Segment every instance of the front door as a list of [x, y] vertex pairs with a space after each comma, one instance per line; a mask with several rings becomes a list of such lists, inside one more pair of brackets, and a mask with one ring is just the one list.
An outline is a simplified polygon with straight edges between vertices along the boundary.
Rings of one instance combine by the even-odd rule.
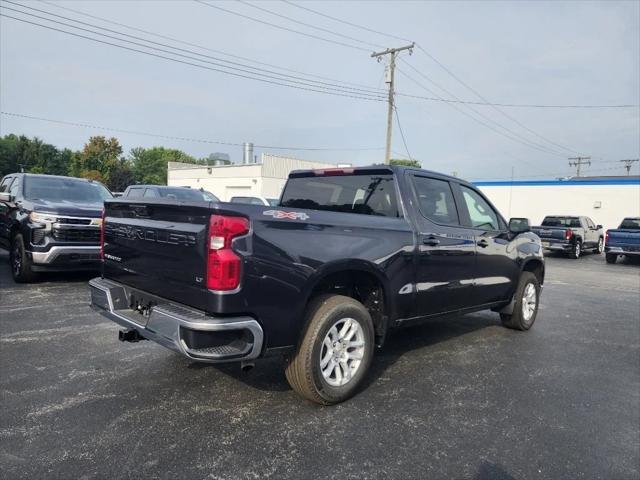
[[507, 225], [491, 204], [476, 190], [460, 184], [458, 196], [462, 205], [462, 222], [468, 226], [473, 234], [477, 253], [473, 297], [475, 306], [504, 301], [510, 299], [519, 281], [520, 270], [516, 261], [517, 257], [516, 244], [510, 237], [507, 230]]
[[415, 295], [416, 300], [413, 311], [414, 318], [466, 308], [472, 305], [471, 292], [474, 278], [475, 262], [475, 246], [473, 234], [460, 225], [460, 218], [453, 193], [452, 186], [448, 180], [411, 173], [411, 182], [414, 190], [415, 212], [415, 222], [417, 229], [417, 241]]

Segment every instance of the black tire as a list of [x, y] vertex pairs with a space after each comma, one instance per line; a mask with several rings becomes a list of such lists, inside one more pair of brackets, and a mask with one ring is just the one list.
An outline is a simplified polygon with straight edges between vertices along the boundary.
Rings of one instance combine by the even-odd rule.
[[[503, 325], [508, 328], [524, 331], [529, 330], [533, 325], [536, 319], [538, 311], [540, 296], [540, 285], [536, 276], [530, 272], [522, 272], [514, 297], [515, 301], [512, 314], [501, 313], [500, 316]], [[524, 297], [525, 291], [531, 283], [535, 291], [535, 310], [530, 318], [526, 319], [523, 312]]]
[[606, 263], [611, 264], [615, 264], [617, 260], [618, 255], [616, 254], [606, 253], [605, 257], [606, 259]]
[[579, 259], [582, 253], [582, 243], [580, 240], [576, 240], [576, 241], [573, 246], [569, 255], [571, 259]]
[[598, 243], [596, 247], [593, 252], [599, 255], [603, 253], [604, 249], [604, 241], [603, 237], [599, 237]]
[[29, 283], [36, 280], [37, 276], [32, 270], [32, 262], [26, 253], [23, 236], [18, 233], [13, 238], [10, 251], [10, 264], [13, 280], [18, 283]]
[[[373, 323], [369, 313], [361, 303], [349, 297], [338, 295], [323, 295], [312, 301], [307, 310], [306, 317], [306, 328], [295, 353], [287, 360], [285, 375], [291, 387], [301, 396], [313, 402], [324, 405], [335, 404], [346, 400], [355, 394], [367, 372], [371, 363], [374, 349], [374, 334]], [[355, 320], [360, 325], [364, 346], [364, 350], [360, 364], [356, 368], [355, 373], [346, 384], [339, 386], [331, 386], [323, 375], [320, 363], [323, 350], [323, 343], [332, 327], [347, 318]]]

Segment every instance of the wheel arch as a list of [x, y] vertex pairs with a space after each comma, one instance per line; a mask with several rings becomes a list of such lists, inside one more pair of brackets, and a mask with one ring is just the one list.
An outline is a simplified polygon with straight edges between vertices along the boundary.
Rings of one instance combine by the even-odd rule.
[[330, 263], [323, 266], [308, 282], [307, 293], [304, 303], [305, 309], [313, 299], [320, 295], [327, 294], [339, 294], [353, 298], [363, 304], [372, 317], [376, 338], [379, 344], [383, 342], [393, 307], [393, 299], [389, 291], [389, 283], [387, 277], [374, 265], [367, 261], [357, 259]]
[[545, 276], [545, 265], [543, 261], [539, 258], [532, 258], [525, 260], [522, 265], [521, 270], [523, 272], [527, 271], [533, 273], [536, 277], [541, 286], [543, 285]]

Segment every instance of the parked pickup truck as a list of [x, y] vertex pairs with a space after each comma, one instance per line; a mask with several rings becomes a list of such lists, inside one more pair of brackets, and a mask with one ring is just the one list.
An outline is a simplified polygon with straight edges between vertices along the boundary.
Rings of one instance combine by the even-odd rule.
[[0, 181], [0, 246], [9, 249], [11, 271], [15, 282], [30, 282], [35, 280], [40, 271], [79, 270], [100, 270], [100, 226], [103, 201], [113, 196], [101, 183], [83, 179], [59, 176], [17, 173], [7, 175]]
[[540, 240], [530, 232], [527, 219], [514, 219], [508, 224], [479, 190], [463, 180], [422, 170], [399, 167], [377, 166], [356, 168], [296, 171], [290, 174], [278, 207], [244, 204], [118, 199], [105, 202], [103, 229], [103, 275], [90, 281], [92, 308], [124, 327], [119, 337], [127, 342], [148, 338], [195, 361], [210, 362], [240, 361], [248, 369], [258, 356], [284, 355], [286, 376], [293, 389], [306, 398], [322, 404], [335, 404], [353, 395], [372, 362], [374, 347], [382, 345], [389, 330], [439, 316], [491, 309], [499, 312], [504, 326], [527, 331], [536, 319], [545, 270]]
[[532, 227], [531, 230], [540, 237], [544, 250], [561, 251], [569, 254], [570, 258], [578, 259], [584, 251], [590, 249], [594, 252], [600, 254], [603, 252], [604, 244], [604, 234], [602, 225], [596, 225], [589, 217], [581, 216], [546, 216], [543, 220], [542, 225]]
[[623, 220], [618, 229], [611, 229], [606, 232], [605, 253], [607, 263], [614, 264], [619, 256], [623, 255], [637, 258], [640, 257], [640, 217], [628, 217]]

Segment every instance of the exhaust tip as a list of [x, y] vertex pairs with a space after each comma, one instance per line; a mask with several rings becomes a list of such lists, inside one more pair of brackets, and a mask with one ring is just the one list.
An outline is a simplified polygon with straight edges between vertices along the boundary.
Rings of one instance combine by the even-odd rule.
[[255, 365], [256, 364], [252, 361], [242, 361], [240, 367], [242, 371], [243, 372], [247, 373], [253, 369]]

